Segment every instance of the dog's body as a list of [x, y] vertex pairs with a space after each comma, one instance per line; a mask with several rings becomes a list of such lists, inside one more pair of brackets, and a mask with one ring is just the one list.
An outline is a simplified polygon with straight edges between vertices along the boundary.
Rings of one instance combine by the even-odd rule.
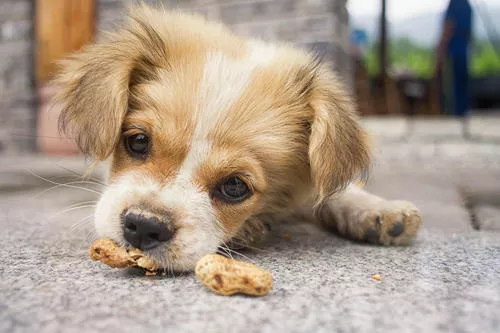
[[207, 22], [200, 17], [139, 6], [132, 9], [128, 25], [109, 36], [108, 40], [88, 47], [66, 61], [58, 81], [62, 89], [57, 99], [63, 110], [60, 121], [63, 129], [75, 138], [83, 152], [98, 160], [111, 160], [109, 184], [96, 209], [95, 224], [99, 236], [111, 238], [121, 244], [143, 248], [161, 267], [179, 270], [191, 270], [200, 257], [227, 243], [247, 244], [262, 237], [269, 225], [295, 213], [304, 214], [348, 238], [380, 244], [407, 244], [414, 238], [421, 223], [417, 209], [409, 202], [385, 200], [368, 193], [356, 185], [369, 168], [370, 156], [366, 136], [357, 121], [353, 106], [332, 71], [309, 53], [289, 46], [239, 38], [219, 24]]

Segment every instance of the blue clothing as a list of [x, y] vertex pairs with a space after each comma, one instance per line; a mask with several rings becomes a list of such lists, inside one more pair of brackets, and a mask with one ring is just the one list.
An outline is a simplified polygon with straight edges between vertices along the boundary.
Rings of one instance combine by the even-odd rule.
[[468, 47], [472, 32], [472, 9], [468, 0], [450, 0], [448, 8], [445, 14], [445, 21], [451, 21], [454, 27], [452, 35], [448, 45], [447, 56], [443, 70], [442, 76], [443, 102], [444, 112], [450, 114], [461, 117], [466, 116], [468, 112], [470, 99], [469, 98], [469, 90]]
[[368, 43], [368, 38], [367, 34], [365, 30], [358, 29], [354, 29], [351, 34], [351, 42], [356, 46], [361, 48], [365, 47]]
[[451, 57], [453, 56], [448, 56], [444, 64], [441, 78], [442, 90], [442, 101], [443, 111], [445, 114], [449, 114], [460, 117], [465, 117], [468, 113], [470, 101], [469, 88], [469, 79], [467, 57], [459, 56]]
[[471, 37], [472, 27], [472, 8], [468, 0], [450, 0], [448, 8], [445, 14], [445, 20], [453, 22], [454, 27], [453, 34], [450, 41], [448, 49], [448, 54], [452, 56], [462, 56], [467, 54], [468, 45]]

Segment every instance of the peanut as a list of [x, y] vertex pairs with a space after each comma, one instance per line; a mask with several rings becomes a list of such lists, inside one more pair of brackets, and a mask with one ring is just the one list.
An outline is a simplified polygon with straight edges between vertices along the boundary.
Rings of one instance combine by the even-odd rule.
[[91, 259], [100, 261], [109, 266], [115, 268], [141, 267], [151, 271], [153, 271], [157, 269], [156, 265], [151, 258], [146, 256], [138, 249], [127, 250], [118, 246], [112, 239], [97, 239], [92, 245], [89, 251], [89, 255]]
[[251, 264], [239, 261], [233, 260], [217, 254], [210, 254], [201, 258], [198, 262], [195, 269], [195, 274], [207, 288], [218, 294], [227, 296], [239, 293], [256, 296], [262, 296], [267, 294], [272, 286], [272, 275], [267, 271], [263, 270], [256, 266]]

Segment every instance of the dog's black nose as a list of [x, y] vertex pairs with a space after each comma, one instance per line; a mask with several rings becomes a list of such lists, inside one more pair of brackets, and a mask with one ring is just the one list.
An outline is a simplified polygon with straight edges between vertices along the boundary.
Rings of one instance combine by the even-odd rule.
[[169, 230], [168, 225], [155, 218], [149, 218], [141, 215], [133, 214], [127, 214], [124, 219], [123, 229], [124, 231], [124, 238], [133, 246], [142, 250], [149, 250], [155, 248], [163, 242], [170, 240], [173, 236], [173, 232]]

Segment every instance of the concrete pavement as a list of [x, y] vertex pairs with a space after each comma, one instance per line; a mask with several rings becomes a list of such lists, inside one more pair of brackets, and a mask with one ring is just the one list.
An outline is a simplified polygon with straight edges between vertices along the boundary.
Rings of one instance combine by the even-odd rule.
[[[224, 332], [500, 332], [500, 213], [500, 156], [496, 153], [500, 147], [493, 143], [439, 142], [390, 143], [379, 146], [369, 188], [386, 197], [411, 200], [420, 207], [424, 220], [423, 230], [412, 247], [383, 247], [355, 244], [307, 224], [286, 224], [274, 226], [271, 237], [257, 249], [246, 251], [240, 259], [250, 261], [270, 270], [275, 278], [271, 294], [262, 298], [239, 296], [228, 298], [214, 295], [202, 288], [193, 275], [159, 278], [145, 277], [135, 270], [114, 270], [88, 259], [87, 251], [92, 238], [91, 218], [93, 201], [97, 200], [100, 185], [82, 183], [92, 191], [63, 186], [46, 191], [52, 185], [39, 177], [58, 182], [70, 182], [82, 171], [83, 160], [36, 157], [0, 158], [0, 258], [0, 332]], [[373, 274], [381, 274], [382, 281], [372, 279]]]
[[[413, 142], [431, 142], [454, 141], [462, 141], [463, 125], [460, 119], [449, 117], [450, 118], [417, 116], [413, 118], [409, 118], [400, 116], [392, 117], [383, 117], [369, 116], [362, 119], [366, 129], [382, 141], [394, 141], [401, 140]], [[472, 140], [475, 141], [486, 142], [491, 141], [500, 142], [500, 113], [498, 110], [487, 113], [483, 113], [473, 110], [470, 117], [465, 122]]]

